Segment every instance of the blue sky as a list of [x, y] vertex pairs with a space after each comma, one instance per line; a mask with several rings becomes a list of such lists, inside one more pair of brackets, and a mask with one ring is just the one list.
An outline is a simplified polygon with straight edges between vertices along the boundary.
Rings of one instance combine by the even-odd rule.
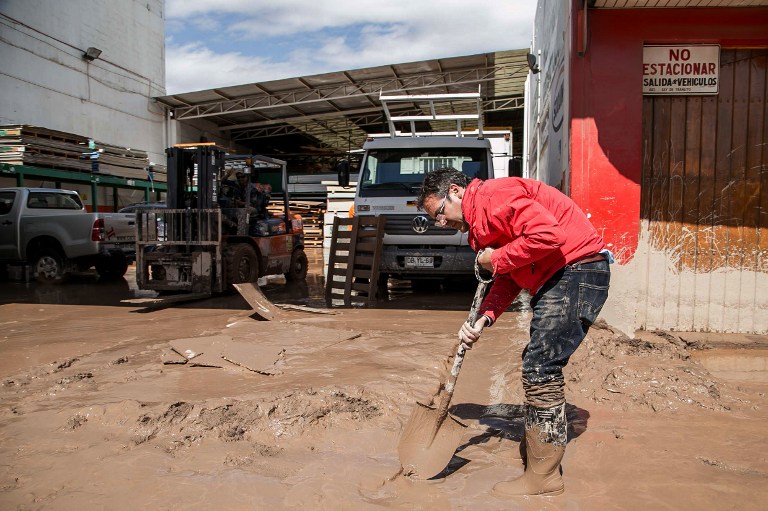
[[168, 94], [381, 65], [505, 50], [530, 47], [536, 0], [355, 0], [166, 0], [166, 85]]

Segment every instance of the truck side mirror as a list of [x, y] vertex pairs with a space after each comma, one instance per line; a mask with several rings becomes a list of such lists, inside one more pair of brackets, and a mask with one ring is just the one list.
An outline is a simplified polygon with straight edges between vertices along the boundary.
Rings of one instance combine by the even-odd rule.
[[509, 160], [509, 177], [517, 177], [522, 178], [523, 176], [522, 159], [519, 157], [514, 157]]
[[338, 178], [339, 186], [346, 188], [349, 187], [350, 177], [350, 168], [348, 160], [342, 160], [337, 163], [336, 168], [338, 174]]

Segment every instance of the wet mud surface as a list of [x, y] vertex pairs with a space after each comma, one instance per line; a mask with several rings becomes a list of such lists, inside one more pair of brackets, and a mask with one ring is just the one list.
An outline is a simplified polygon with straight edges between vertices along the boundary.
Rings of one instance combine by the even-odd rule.
[[[372, 309], [332, 309], [333, 315], [285, 309], [276, 322], [260, 322], [240, 296], [232, 295], [150, 311], [135, 301], [155, 296], [135, 289], [130, 273], [123, 282], [102, 282], [86, 274], [57, 289], [40, 289], [34, 284], [0, 282], [0, 509], [397, 509], [401, 510], [552, 509], [764, 509], [768, 498], [766, 341], [757, 335], [731, 342], [718, 337], [668, 332], [640, 332], [632, 339], [600, 322], [573, 357], [565, 373], [569, 438], [563, 465], [566, 493], [556, 497], [496, 498], [490, 491], [496, 482], [522, 474], [519, 445], [522, 434], [520, 355], [526, 341], [529, 316], [523, 301], [502, 317], [466, 355], [450, 412], [468, 426], [454, 457], [438, 479], [417, 481], [402, 475], [396, 447], [413, 405], [435, 395], [451, 361], [456, 332], [466, 317], [475, 287], [411, 291], [407, 283], [392, 282], [388, 299]], [[262, 282], [261, 290], [275, 303], [322, 308], [322, 277], [311, 273], [306, 286], [290, 287], [279, 280]], [[167, 363], [172, 347], [184, 353], [184, 345], [256, 364], [260, 356], [273, 370], [261, 372], [237, 363], [192, 364], [195, 358]]]

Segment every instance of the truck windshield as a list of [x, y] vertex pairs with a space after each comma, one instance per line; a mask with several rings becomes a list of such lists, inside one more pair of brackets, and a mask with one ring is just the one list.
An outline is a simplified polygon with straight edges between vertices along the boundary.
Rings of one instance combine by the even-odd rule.
[[488, 174], [485, 149], [475, 149], [418, 148], [420, 149], [382, 149], [369, 151], [360, 175], [361, 187], [361, 195], [376, 196], [378, 191], [384, 191], [388, 194], [416, 195], [426, 173], [442, 167], [451, 167], [461, 171], [471, 178], [488, 179]]

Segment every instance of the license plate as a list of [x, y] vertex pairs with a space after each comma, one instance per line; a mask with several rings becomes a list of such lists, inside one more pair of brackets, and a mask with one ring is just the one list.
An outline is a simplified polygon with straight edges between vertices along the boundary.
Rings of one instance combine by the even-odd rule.
[[430, 256], [428, 257], [405, 257], [405, 268], [434, 268], [434, 258]]

